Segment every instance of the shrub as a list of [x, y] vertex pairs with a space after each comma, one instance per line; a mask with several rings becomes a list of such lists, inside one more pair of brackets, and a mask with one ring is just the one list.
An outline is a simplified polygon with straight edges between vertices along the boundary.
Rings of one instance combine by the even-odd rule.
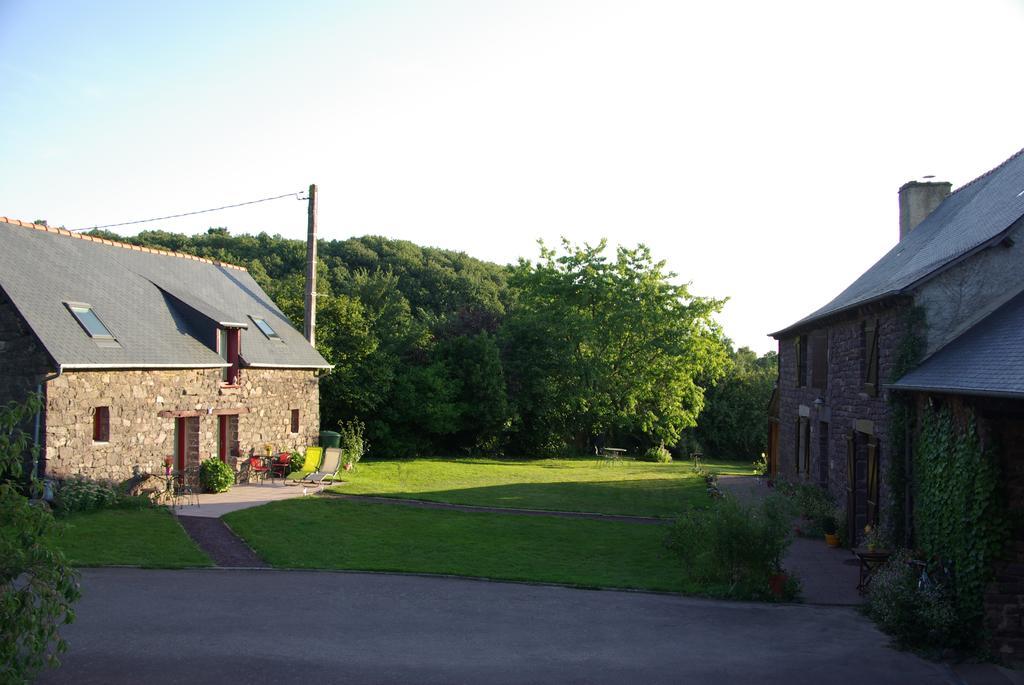
[[73, 478], [63, 482], [55, 494], [54, 507], [58, 513], [65, 514], [95, 510], [111, 506], [117, 502], [118, 496], [114, 489], [106, 485], [80, 478]]
[[347, 469], [355, 466], [368, 449], [368, 443], [364, 438], [365, 424], [357, 419], [339, 422], [340, 446], [343, 451], [342, 461]]
[[667, 546], [679, 555], [683, 566], [693, 578], [704, 583], [723, 586], [725, 595], [740, 598], [769, 598], [769, 576], [779, 571], [781, 558], [789, 543], [789, 519], [785, 507], [777, 497], [769, 496], [758, 506], [746, 507], [732, 499], [717, 499], [706, 509], [690, 508], [679, 517], [668, 535]]
[[652, 447], [645, 452], [643, 456], [644, 461], [647, 461], [659, 463], [672, 463], [672, 456], [669, 450], [662, 444], [657, 446]]
[[203, 461], [200, 466], [200, 481], [203, 492], [217, 493], [224, 492], [228, 490], [234, 482], [234, 473], [229, 465], [215, 457], [212, 457]]
[[[31, 682], [45, 665], [58, 665], [57, 655], [68, 648], [58, 631], [59, 627], [75, 620], [72, 604], [79, 598], [77, 574], [70, 566], [61, 552], [53, 547], [53, 537], [59, 528], [48, 508], [30, 500], [21, 488], [26, 479], [22, 466], [26, 455], [33, 459], [38, 457], [38, 447], [33, 445], [30, 436], [22, 429], [43, 406], [42, 396], [33, 395], [23, 404], [0, 405], [0, 682]], [[40, 484], [31, 480], [30, 490], [35, 492]]]
[[760, 477], [766, 476], [768, 473], [768, 465], [766, 453], [762, 452], [759, 458], [752, 463], [753, 471], [753, 475]]
[[958, 619], [952, 595], [948, 588], [939, 584], [918, 582], [918, 570], [911, 564], [910, 554], [905, 550], [899, 550], [891, 556], [888, 562], [874, 574], [869, 589], [865, 611], [883, 631], [893, 636], [898, 644], [903, 647], [920, 649], [935, 649], [957, 644]]
[[301, 470], [304, 462], [304, 454], [298, 451], [291, 451], [287, 469], [287, 475]]

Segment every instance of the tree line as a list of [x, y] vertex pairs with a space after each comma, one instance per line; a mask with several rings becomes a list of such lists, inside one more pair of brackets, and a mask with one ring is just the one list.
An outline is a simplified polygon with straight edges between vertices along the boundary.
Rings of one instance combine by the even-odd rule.
[[[605, 243], [579, 246], [564, 242], [556, 249], [541, 245], [539, 258], [505, 266], [481, 261], [460, 253], [374, 236], [318, 242], [317, 349], [336, 368], [320, 381], [322, 429], [335, 429], [341, 421], [357, 418], [364, 422], [372, 454], [398, 456], [425, 454], [503, 454], [533, 456], [591, 452], [596, 443], [641, 450], [660, 443], [684, 451], [701, 448], [719, 456], [752, 457], [764, 449], [766, 408], [774, 376], [774, 355], [759, 359], [750, 350], [734, 350], [715, 319], [725, 300], [696, 296], [642, 246], [617, 248], [610, 257]], [[222, 227], [193, 236], [153, 230], [126, 238], [104, 230], [92, 233], [109, 239], [183, 252], [244, 266], [297, 328], [302, 329], [305, 257], [305, 242], [274, 235], [232, 235]]]

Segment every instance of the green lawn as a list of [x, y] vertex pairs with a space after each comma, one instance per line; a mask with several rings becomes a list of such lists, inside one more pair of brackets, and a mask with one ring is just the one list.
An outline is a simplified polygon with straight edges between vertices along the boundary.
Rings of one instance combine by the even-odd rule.
[[[593, 459], [508, 460], [477, 458], [450, 459], [438, 458], [362, 461], [355, 472], [344, 474], [345, 484], [327, 488], [340, 493], [417, 499], [451, 503], [499, 507], [603, 513], [625, 515], [673, 517], [687, 504], [704, 502], [706, 498], [704, 481], [692, 472], [689, 462], [661, 464], [628, 460], [612, 465]], [[752, 474], [751, 464], [731, 462], [705, 462], [705, 467], [717, 473]]]
[[67, 556], [74, 566], [133, 565], [160, 568], [177, 568], [212, 565], [209, 558], [196, 546], [173, 517], [163, 508], [131, 510], [113, 509], [74, 514], [59, 520], [63, 529], [56, 538], [56, 544]]
[[686, 581], [679, 561], [663, 547], [667, 526], [509, 514], [483, 513], [413, 508], [406, 506], [312, 497], [279, 502], [228, 514], [224, 520], [268, 562], [278, 567], [434, 573], [565, 584], [588, 587], [616, 587], [707, 594], [715, 591]]

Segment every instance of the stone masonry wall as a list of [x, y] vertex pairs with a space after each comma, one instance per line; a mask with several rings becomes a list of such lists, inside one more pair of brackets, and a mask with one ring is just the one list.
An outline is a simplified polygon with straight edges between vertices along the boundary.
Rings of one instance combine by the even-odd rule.
[[[892, 497], [888, 482], [891, 459], [904, 457], [890, 453], [888, 391], [880, 389], [875, 397], [864, 392], [862, 361], [862, 323], [867, 319], [878, 321], [879, 369], [879, 386], [890, 381], [898, 352], [906, 333], [906, 307], [901, 305], [880, 312], [836, 322], [826, 327], [828, 358], [827, 388], [812, 388], [813, 347], [808, 351], [806, 387], [797, 387], [796, 337], [779, 340], [780, 398], [779, 456], [780, 475], [792, 479], [797, 478], [795, 460], [798, 439], [796, 422], [802, 404], [810, 423], [811, 472], [800, 474], [799, 479], [817, 483], [822, 470], [822, 459], [827, 460], [828, 488], [840, 507], [845, 506], [847, 478], [846, 454], [847, 450], [846, 436], [865, 421], [870, 422], [879, 446], [880, 519], [885, 525]], [[821, 430], [828, 431], [824, 442]], [[821, 448], [827, 443], [827, 455]]]
[[[175, 419], [159, 417], [159, 411], [200, 411], [200, 460], [218, 454], [218, 418], [214, 410], [249, 409], [239, 415], [239, 449], [243, 454], [254, 448], [261, 453], [263, 444], [271, 443], [275, 451], [317, 444], [319, 429], [318, 381], [314, 371], [244, 368], [240, 388], [222, 388], [219, 369], [69, 371], [47, 384], [46, 472], [53, 477], [83, 476], [91, 479], [121, 481], [131, 476], [134, 465], [153, 473], [161, 469], [163, 458], [174, 453]], [[110, 442], [94, 444], [92, 432], [93, 411], [96, 406], [108, 406], [110, 415]], [[299, 433], [291, 434], [291, 409], [300, 410]]]
[[10, 401], [22, 402], [28, 393], [35, 391], [46, 374], [51, 371], [48, 356], [2, 289], [0, 289], [0, 406]]

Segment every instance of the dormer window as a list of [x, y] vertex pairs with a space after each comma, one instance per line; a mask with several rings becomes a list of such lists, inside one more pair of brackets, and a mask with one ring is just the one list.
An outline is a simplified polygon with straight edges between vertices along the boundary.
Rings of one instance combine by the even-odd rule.
[[66, 302], [65, 305], [89, 336], [96, 339], [101, 339], [114, 340], [113, 336], [94, 311], [91, 305], [79, 303], [70, 303]]
[[250, 317], [259, 330], [269, 339], [276, 340], [280, 340], [280, 337], [269, 324], [265, 319], [251, 316]]
[[230, 365], [222, 370], [222, 381], [228, 385], [238, 385], [240, 373], [239, 365], [240, 343], [240, 328], [219, 328], [218, 333], [218, 353]]

